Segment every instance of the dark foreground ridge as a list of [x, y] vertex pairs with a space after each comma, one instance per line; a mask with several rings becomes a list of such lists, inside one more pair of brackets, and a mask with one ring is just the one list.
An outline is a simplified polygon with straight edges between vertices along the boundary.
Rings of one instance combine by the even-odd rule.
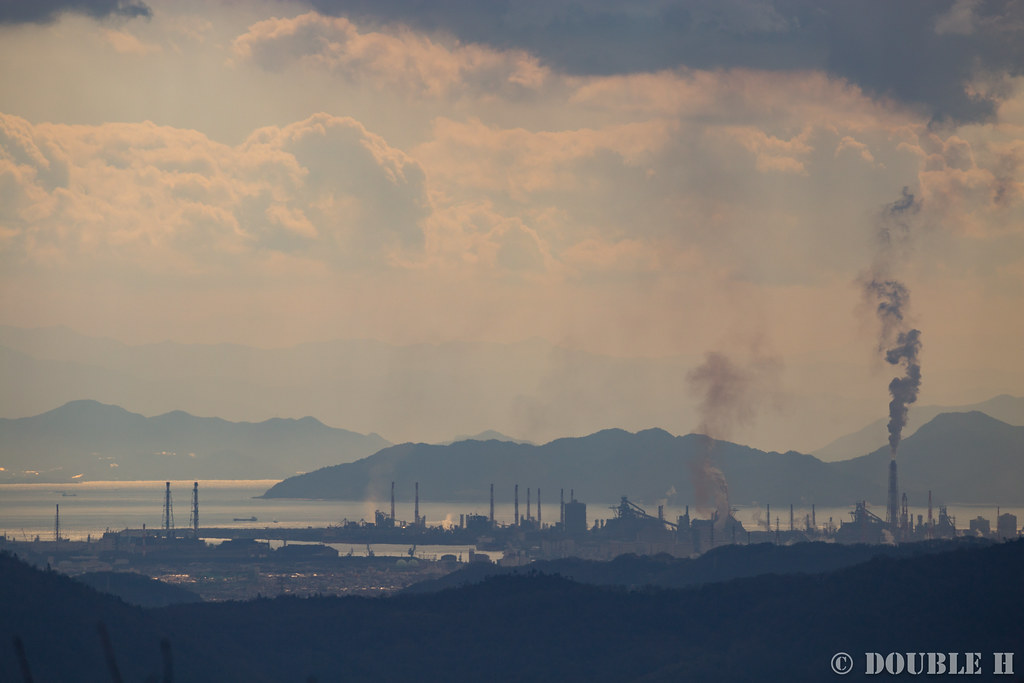
[[807, 542], [785, 545], [770, 543], [719, 546], [697, 557], [679, 558], [667, 554], [647, 555], [623, 554], [609, 561], [570, 558], [536, 561], [524, 566], [510, 567], [486, 563], [472, 564], [438, 578], [421, 581], [405, 589], [406, 594], [424, 594], [480, 582], [492, 576], [531, 574], [558, 575], [586, 585], [633, 587], [686, 588], [735, 579], [755, 577], [770, 574], [821, 574], [864, 563], [878, 557], [903, 558], [941, 554], [960, 549], [979, 548], [991, 545], [994, 541], [969, 537], [890, 545]]
[[491, 577], [479, 583], [433, 593], [385, 598], [283, 598], [145, 609], [133, 607], [54, 572], [36, 570], [7, 555], [0, 556], [0, 680], [22, 680], [14, 643], [18, 637], [35, 680], [112, 681], [96, 624], [103, 621], [110, 635], [111, 650], [124, 681], [165, 680], [169, 652], [175, 681], [466, 681], [674, 681], [831, 680], [831, 655], [840, 651], [851, 653], [862, 674], [865, 652], [980, 652], [985, 681], [990, 677], [993, 652], [1016, 652], [1015, 664], [1024, 671], [1024, 624], [1018, 616], [1024, 598], [1024, 540], [899, 557], [881, 557], [826, 573], [758, 576], [682, 589], [608, 587], [582, 584], [560, 576], [539, 573]]

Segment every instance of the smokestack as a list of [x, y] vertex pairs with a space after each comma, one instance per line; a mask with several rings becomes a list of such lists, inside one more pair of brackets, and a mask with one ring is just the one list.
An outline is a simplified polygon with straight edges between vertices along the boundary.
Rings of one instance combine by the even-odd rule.
[[906, 492], [904, 491], [901, 498], [901, 504], [900, 527], [906, 531], [909, 531], [908, 525], [912, 522], [912, 518], [909, 516], [908, 505], [908, 498]]
[[564, 492], [564, 488], [560, 488], [560, 524], [564, 530], [565, 524], [565, 509]]
[[59, 508], [59, 504], [56, 504], [55, 517], [54, 533], [54, 537], [55, 543], [60, 541], [60, 527]]
[[898, 483], [897, 466], [895, 458], [895, 451], [893, 451], [893, 456], [890, 462], [889, 470], [888, 493], [887, 516], [886, 522], [893, 531], [897, 530], [899, 517]]
[[492, 482], [490, 485], [490, 518], [489, 516], [490, 523], [493, 527], [494, 521], [494, 485]]
[[538, 528], [540, 528], [542, 523], [541, 500], [541, 490], [542, 489], [538, 488], [537, 503], [537, 514]]
[[173, 518], [173, 511], [170, 487], [170, 482], [166, 482], [166, 486], [164, 510], [163, 518], [165, 534], [167, 539], [172, 538], [174, 525]]
[[518, 488], [518, 484], [515, 484], [514, 489], [514, 526], [519, 527], [520, 520], [519, 517], [519, 509]]
[[930, 489], [928, 495], [928, 535], [929, 539], [931, 536], [933, 525], [932, 493]]
[[[916, 401], [921, 382], [921, 369], [917, 358], [921, 347], [919, 330], [906, 328], [905, 309], [909, 300], [909, 290], [898, 280], [887, 278], [888, 255], [882, 251], [873, 267], [873, 276], [865, 285], [865, 294], [876, 302], [876, 314], [881, 324], [879, 350], [884, 350], [884, 357], [887, 363], [905, 368], [904, 376], [892, 378], [889, 387], [890, 394], [888, 430], [891, 459], [888, 487], [886, 521], [890, 529], [895, 531], [900, 527], [898, 481], [896, 456], [903, 428], [907, 423], [908, 406]], [[886, 252], [893, 246], [894, 239], [904, 241], [908, 239], [910, 231], [910, 218], [920, 210], [920, 204], [907, 188], [903, 188], [902, 197], [888, 206], [882, 216], [878, 235], [881, 248]]]
[[390, 517], [393, 525], [395, 521], [395, 483], [393, 480], [391, 483], [391, 501]]
[[526, 518], [528, 521], [532, 519], [531, 514], [531, 491], [528, 486], [527, 493], [527, 505]]
[[418, 482], [415, 482], [415, 496], [414, 519], [415, 525], [419, 526], [420, 522], [419, 507]]
[[770, 504], [766, 504], [766, 529], [770, 534], [771, 529], [770, 524]]
[[812, 528], [816, 529], [815, 509], [815, 505], [813, 504], [812, 503], [811, 520]]
[[192, 506], [192, 523], [194, 538], [199, 539], [199, 509], [198, 486], [198, 482], [194, 482]]

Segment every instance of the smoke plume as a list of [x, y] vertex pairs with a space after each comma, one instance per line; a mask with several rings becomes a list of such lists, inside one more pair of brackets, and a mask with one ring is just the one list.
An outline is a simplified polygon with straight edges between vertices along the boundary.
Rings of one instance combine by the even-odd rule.
[[718, 524], [724, 526], [727, 522], [730, 512], [727, 480], [723, 472], [714, 464], [712, 456], [715, 440], [726, 439], [736, 426], [750, 422], [754, 416], [757, 403], [767, 385], [774, 384], [780, 364], [773, 359], [759, 358], [743, 367], [721, 352], [708, 352], [703, 363], [688, 374], [688, 380], [691, 390], [700, 397], [698, 408], [700, 423], [697, 431], [707, 437], [697, 458], [689, 464], [695, 489], [695, 502], [699, 508], [713, 507], [718, 513]]
[[901, 438], [901, 432], [907, 421], [908, 406], [916, 401], [921, 381], [921, 371], [917, 356], [921, 347], [919, 330], [912, 329], [907, 332], [898, 334], [897, 345], [886, 351], [886, 361], [893, 365], [902, 365], [905, 369], [905, 376], [891, 379], [889, 388], [892, 399], [889, 405], [890, 418], [888, 424], [890, 451], [894, 458]]
[[910, 218], [920, 210], [920, 203], [905, 187], [900, 198], [891, 204], [882, 212], [878, 234], [879, 252], [872, 270], [873, 276], [864, 280], [865, 297], [874, 302], [876, 315], [880, 325], [879, 350], [883, 352], [886, 363], [904, 368], [904, 376], [892, 378], [889, 385], [890, 395], [888, 431], [891, 456], [895, 456], [908, 415], [908, 406], [916, 401], [921, 382], [921, 371], [918, 355], [921, 348], [920, 330], [907, 328], [906, 313], [909, 302], [909, 291], [905, 285], [889, 275], [894, 248], [908, 245], [910, 230]]

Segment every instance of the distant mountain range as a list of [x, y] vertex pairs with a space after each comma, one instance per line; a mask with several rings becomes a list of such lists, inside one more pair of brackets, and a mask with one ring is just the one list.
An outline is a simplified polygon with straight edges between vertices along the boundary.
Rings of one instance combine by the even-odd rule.
[[[509, 501], [514, 484], [520, 484], [520, 501], [525, 502], [525, 488], [540, 489], [549, 505], [558, 500], [559, 490], [575, 490], [578, 499], [611, 503], [623, 495], [642, 503], [696, 504], [694, 468], [706, 446], [707, 438], [699, 435], [676, 436], [654, 429], [635, 433], [609, 429], [586, 437], [561, 439], [539, 446], [496, 441], [464, 441], [449, 445], [407, 444], [392, 446], [359, 461], [336, 465], [284, 480], [267, 491], [265, 497], [387, 500], [392, 480], [406, 490], [419, 481], [421, 496], [441, 500], [487, 500], [492, 482], [502, 500]], [[898, 457], [901, 488], [907, 492], [912, 505], [925, 505], [928, 490], [933, 490], [935, 502], [1024, 505], [1024, 428], [1009, 425], [977, 411], [940, 414], [902, 442]], [[766, 452], [718, 440], [712, 448], [712, 460], [726, 476], [731, 504], [810, 505], [847, 505], [863, 499], [880, 505], [886, 498], [889, 446], [850, 460], [828, 464], [808, 454]]]
[[[686, 378], [704, 360], [699, 354], [655, 358], [610, 356], [569, 349], [538, 339], [507, 343], [461, 342], [397, 345], [371, 340], [342, 340], [266, 349], [237, 344], [127, 343], [84, 335], [64, 327], [29, 329], [0, 325], [0, 417], [30, 417], [76, 399], [89, 398], [153, 416], [177, 410], [239, 422], [312, 415], [325, 422], [363, 433], [377, 433], [392, 441], [449, 442], [456, 434], [478, 434], [489, 428], [539, 444], [562, 436], [581, 436], [614, 426], [634, 432], [656, 426], [677, 434], [687, 434], [698, 426], [697, 400]], [[781, 394], [750, 423], [737, 426], [727, 439], [766, 450], [814, 452], [822, 460], [846, 459], [870, 452], [886, 443], [882, 428], [851, 448], [814, 450], [887, 414], [883, 389], [890, 378], [865, 371], [861, 364], [788, 357]], [[928, 386], [963, 386], [964, 395], [988, 397], [1024, 386], [1024, 376], [998, 368], [961, 378], [955, 368], [928, 368]], [[911, 412], [911, 431], [925, 410], [917, 405]], [[1024, 424], [1008, 415], [988, 413], [1012, 424]], [[983, 409], [960, 406], [939, 411]], [[943, 383], [936, 376], [952, 373]]]
[[373, 453], [391, 444], [376, 434], [365, 435], [329, 427], [311, 417], [299, 419], [272, 419], [257, 423], [231, 422], [217, 418], [200, 418], [178, 411], [148, 418], [119, 407], [81, 399], [34, 417], [0, 420], [0, 482], [68, 482], [82, 480], [247, 479], [276, 479], [340, 462], [353, 461]]
[[448, 441], [459, 434], [475, 434], [491, 429], [529, 439], [549, 439], [568, 434], [581, 435], [610, 425], [638, 429], [659, 424], [671, 429], [691, 422], [685, 376], [700, 359], [680, 358], [654, 360], [614, 358], [563, 349], [538, 339], [509, 344], [456, 342], [399, 346], [371, 340], [349, 340], [304, 344], [289, 348], [263, 349], [234, 344], [197, 344], [165, 343], [134, 345], [81, 335], [67, 328], [24, 329], [0, 325], [0, 388], [0, 416], [19, 417], [40, 413], [72, 400], [90, 398], [153, 415], [180, 409], [199, 415], [214, 415], [233, 421], [309, 415], [363, 433], [376, 432], [392, 440]]
[[449, 445], [461, 441], [487, 441], [491, 440], [511, 442], [523, 444], [533, 444], [527, 440], [517, 439], [501, 433], [495, 430], [486, 430], [474, 435], [459, 435], [449, 441], [443, 442], [443, 445]]
[[[943, 413], [980, 411], [996, 419], [1011, 425], [1024, 426], [1024, 397], [1016, 397], [1004, 394], [979, 403], [959, 406], [914, 406], [909, 413], [907, 424], [903, 431], [904, 437], [910, 436], [921, 426]], [[880, 418], [861, 429], [842, 437], [823, 447], [812, 452], [815, 457], [828, 462], [850, 459], [874, 451], [888, 443], [887, 418]]]

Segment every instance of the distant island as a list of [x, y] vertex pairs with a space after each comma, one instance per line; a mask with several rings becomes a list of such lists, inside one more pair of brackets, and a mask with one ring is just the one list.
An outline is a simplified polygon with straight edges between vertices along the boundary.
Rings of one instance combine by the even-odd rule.
[[[475, 437], [441, 445], [414, 443], [393, 445], [375, 433], [367, 435], [327, 426], [311, 417], [249, 423], [197, 417], [179, 410], [150, 418], [93, 400], [75, 401], [35, 417], [0, 420], [0, 482], [71, 483], [90, 480], [281, 479], [263, 495], [267, 498], [289, 498], [387, 501], [393, 480], [400, 500], [411, 501], [413, 485], [419, 482], [424, 500], [485, 502], [494, 483], [499, 500], [511, 501], [513, 485], [520, 484], [523, 503], [528, 487], [549, 506], [574, 490], [581, 499], [612, 503], [624, 495], [646, 504], [699, 505], [700, 482], [694, 482], [693, 462], [706, 446], [706, 437], [694, 434], [677, 436], [656, 428], [633, 433], [616, 428], [536, 445], [489, 431]], [[912, 506], [925, 506], [929, 492], [947, 504], [1024, 505], [1024, 457], [1024, 427], [1013, 426], [979, 411], [941, 413], [903, 440], [898, 457], [902, 487]], [[802, 452], [768, 452], [726, 441], [715, 441], [710, 457], [725, 476], [732, 505], [849, 505], [858, 500], [883, 501], [886, 488], [887, 446], [854, 458], [829, 463]], [[1012, 414], [1018, 401], [1009, 396], [989, 400], [993, 411]]]
[[256, 423], [197, 417], [178, 410], [151, 418], [93, 400], [79, 400], [37, 416], [15, 419], [0, 419], [0, 482], [71, 482], [87, 480], [250, 479], [277, 479], [339, 462], [357, 460], [391, 444], [377, 434], [366, 435], [327, 426], [310, 416], [299, 419], [276, 418]]
[[[389, 447], [369, 457], [288, 478], [269, 489], [263, 497], [387, 501], [391, 481], [397, 482], [402, 496], [407, 500], [414, 482], [419, 482], [421, 496], [446, 501], [486, 501], [493, 482], [507, 502], [514, 484], [519, 484], [522, 501], [527, 487], [541, 490], [547, 503], [557, 503], [560, 491], [574, 489], [578, 496], [594, 501], [614, 501], [624, 494], [636, 500], [680, 506], [695, 503], [694, 461], [707, 445], [702, 435], [675, 436], [656, 428], [636, 433], [609, 429], [585, 437], [561, 439], [539, 446], [498, 441], [464, 441], [448, 445], [404, 444]], [[1014, 427], [977, 411], [940, 414], [902, 443], [899, 454], [901, 481], [912, 505], [925, 506], [929, 490], [948, 503], [1024, 505], [1024, 457], [1024, 427]], [[851, 460], [827, 463], [807, 454], [767, 452], [719, 440], [711, 450], [713, 461], [725, 475], [731, 504], [750, 505], [767, 502], [804, 505], [848, 505], [857, 500], [884, 501], [887, 482], [888, 446]]]

